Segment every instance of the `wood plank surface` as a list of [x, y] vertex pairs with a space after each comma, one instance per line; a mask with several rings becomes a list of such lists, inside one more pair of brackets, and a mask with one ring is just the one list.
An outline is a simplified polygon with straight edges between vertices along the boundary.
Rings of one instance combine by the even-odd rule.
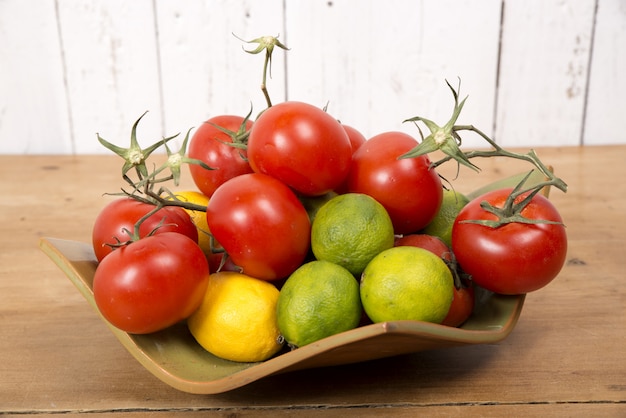
[[154, 141], [161, 137], [162, 124], [159, 65], [154, 13], [151, 0], [132, 1], [115, 0], [90, 2], [58, 2], [59, 26], [65, 64], [74, 145], [77, 155], [101, 152], [102, 148], [96, 139], [96, 132], [113, 143], [126, 142], [130, 135], [130, 126], [146, 111], [150, 111], [145, 122], [140, 125], [139, 132]]
[[[208, 396], [192, 395], [174, 390], [154, 377], [128, 354], [60, 270], [37, 248], [39, 238], [48, 236], [89, 242], [92, 221], [108, 199], [101, 194], [119, 190], [120, 159], [112, 156], [0, 156], [0, 183], [4, 192], [0, 207], [0, 414], [26, 416], [55, 416], [59, 414], [80, 414], [139, 417], [184, 416], [363, 416], [394, 413], [398, 416], [581, 416], [622, 417], [626, 415], [626, 291], [623, 285], [626, 194], [625, 146], [541, 148], [537, 152], [570, 185], [567, 195], [554, 190], [550, 197], [565, 218], [569, 239], [568, 260], [559, 277], [547, 287], [527, 296], [519, 323], [509, 337], [498, 344], [453, 348], [402, 356], [359, 364], [301, 371], [269, 377], [230, 392]], [[478, 176], [465, 170], [454, 183], [457, 190], [468, 191], [497, 178], [526, 169], [525, 164], [486, 160], [478, 163], [484, 169]], [[443, 166], [440, 172], [453, 178], [454, 166]], [[193, 187], [187, 174], [181, 188]]]
[[612, 128], [612, 124], [623, 117], [622, 95], [617, 92], [626, 92], [626, 80], [622, 75], [626, 66], [626, 54], [622, 52], [626, 43], [626, 3], [621, 0], [597, 0], [597, 15], [594, 35], [593, 50], [590, 61], [588, 91], [583, 143], [588, 144], [614, 144], [621, 143], [623, 138], [619, 132]]
[[[276, 103], [284, 99], [307, 100], [321, 107], [327, 104], [333, 115], [363, 131], [368, 137], [386, 130], [404, 130], [418, 136], [416, 128], [401, 121], [419, 115], [444, 124], [453, 106], [444, 80], [462, 78], [462, 94], [470, 96], [460, 122], [473, 123], [508, 146], [554, 146], [625, 143], [621, 133], [621, 98], [626, 95], [626, 61], [621, 51], [626, 38], [625, 9], [623, 0], [546, 1], [478, 0], [395, 0], [383, 2], [373, 0], [211, 1], [194, 0], [179, 2], [100, 0], [67, 2], [42, 0], [34, 7], [24, 0], [2, 0], [0, 10], [0, 154], [80, 154], [105, 153], [94, 138], [97, 131], [113, 142], [127, 139], [131, 124], [146, 110], [151, 111], [139, 130], [148, 138], [167, 136], [193, 128], [210, 116], [226, 113], [246, 114], [251, 103], [260, 112], [264, 103], [259, 90], [263, 55], [247, 56], [233, 33], [245, 39], [279, 34], [292, 51], [276, 53], [270, 90]], [[467, 144], [475, 147], [477, 138], [469, 138]]]
[[[359, 129], [368, 137], [390, 130], [404, 131], [417, 137], [419, 133], [412, 124], [402, 123], [406, 119], [418, 116], [430, 118], [442, 126], [450, 119], [454, 103], [452, 95], [445, 83], [447, 79], [455, 88], [461, 78], [461, 95], [471, 97], [458, 123], [474, 123], [491, 135], [494, 117], [501, 9], [499, 1], [430, 1], [395, 0], [387, 2], [372, 2], [355, 15], [353, 1], [287, 3], [286, 16], [289, 51], [288, 56], [288, 99], [301, 100], [323, 106], [328, 103], [329, 112], [342, 121]], [[472, 10], [475, 18], [470, 20], [461, 10]], [[320, 21], [325, 23], [324, 30], [315, 35]], [[467, 145], [471, 145], [476, 138], [469, 137]], [[350, 29], [342, 32], [347, 25]]]
[[[506, 146], [535, 146], [580, 145], [582, 138], [583, 116], [586, 99], [586, 89], [593, 24], [595, 1], [562, 2], [557, 0], [534, 0], [521, 2], [511, 1], [505, 3], [503, 20], [502, 43], [495, 140]], [[532, 106], [528, 100], [534, 97]]]
[[[196, 0], [181, 2], [156, 2], [156, 7], [162, 83], [164, 128], [168, 136], [198, 126], [202, 121], [222, 113], [245, 116], [250, 110], [251, 105], [255, 109], [254, 116], [266, 106], [260, 87], [264, 54], [250, 55], [243, 52], [242, 47], [248, 50], [254, 50], [258, 44], [246, 44], [234, 36], [249, 41], [263, 35], [285, 35], [283, 25], [282, 1], [276, 0], [257, 2], [245, 0], [214, 2]], [[273, 60], [274, 79], [267, 81], [273, 99], [277, 102], [285, 100], [285, 61], [284, 54], [277, 51]]]
[[[75, 152], [69, 116], [68, 98], [64, 84], [66, 74], [58, 34], [58, 25], [54, 1], [50, 0], [41, 1], [35, 8], [20, 0], [3, 0], [0, 4], [0, 153], [21, 154], [39, 153], [46, 149], [46, 153], [71, 154]], [[36, 117], [38, 124], [30, 123]], [[51, 141], [50, 133], [54, 133]]]

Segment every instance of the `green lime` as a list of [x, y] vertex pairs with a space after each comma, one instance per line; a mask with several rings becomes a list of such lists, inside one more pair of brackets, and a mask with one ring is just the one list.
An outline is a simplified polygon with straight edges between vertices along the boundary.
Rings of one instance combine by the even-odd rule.
[[444, 320], [450, 308], [453, 297], [453, 278], [449, 268], [441, 258], [429, 251], [421, 248], [409, 246], [400, 246], [382, 252], [371, 261], [362, 274], [360, 288], [361, 299], [365, 312], [373, 322], [383, 322], [401, 320], [413, 320], [440, 323]]
[[338, 194], [332, 191], [320, 196], [299, 196], [299, 199], [305, 208], [309, 217], [311, 223], [312, 223], [319, 209], [327, 202]]
[[336, 196], [323, 205], [318, 211], [312, 224], [311, 235], [311, 244], [312, 252], [318, 260], [325, 260], [342, 266], [349, 270], [355, 276], [360, 274], [372, 258], [383, 250], [393, 247], [394, 243], [394, 232], [392, 222], [385, 208], [373, 198], [367, 195], [358, 193], [349, 193]]
[[444, 190], [442, 203], [438, 213], [435, 217], [422, 231], [425, 234], [439, 237], [446, 245], [451, 246], [451, 237], [452, 229], [455, 219], [460, 211], [470, 200], [464, 195], [453, 190]]
[[355, 328], [359, 324], [362, 314], [358, 282], [349, 271], [342, 267], [333, 263], [325, 261], [313, 261], [303, 265], [291, 274], [281, 289], [277, 304], [277, 315], [278, 327], [282, 336], [291, 347], [300, 347], [329, 336]]

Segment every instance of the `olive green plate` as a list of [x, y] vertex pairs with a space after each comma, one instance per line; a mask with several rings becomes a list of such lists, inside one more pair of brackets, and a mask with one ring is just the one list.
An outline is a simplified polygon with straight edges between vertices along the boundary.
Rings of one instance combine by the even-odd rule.
[[[149, 371], [164, 382], [179, 390], [192, 393], [211, 394], [225, 392], [245, 385], [267, 376], [294, 370], [359, 362], [409, 353], [455, 346], [494, 343], [505, 339], [513, 329], [522, 310], [524, 296], [503, 296], [481, 291], [475, 312], [460, 329], [435, 324], [413, 321], [400, 321], [367, 325], [347, 332], [332, 336], [292, 351], [285, 351], [266, 361], [258, 363], [237, 363], [215, 357], [199, 346], [188, 331], [186, 325], [182, 323], [160, 332], [147, 335], [132, 335], [115, 328], [103, 319], [126, 349]], [[92, 283], [97, 264], [96, 258], [89, 244], [53, 238], [41, 238], [40, 247], [67, 276], [94, 309], [98, 311], [92, 292]]]
[[[222, 393], [245, 385], [268, 376], [295, 370], [360, 362], [409, 353], [458, 346], [495, 343], [503, 340], [511, 333], [517, 322], [523, 306], [525, 295], [506, 296], [493, 293], [477, 288], [475, 310], [469, 319], [459, 328], [415, 321], [398, 321], [367, 325], [323, 339], [292, 351], [285, 350], [267, 361], [256, 363], [237, 363], [215, 357], [203, 349], [190, 334], [184, 322], [163, 331], [147, 335], [134, 335], [123, 332], [102, 319], [128, 351], [149, 371], [168, 385], [185, 392], [204, 394]], [[97, 262], [90, 244], [53, 238], [42, 238], [39, 246], [68, 277], [94, 309], [99, 313], [93, 297], [92, 284]], [[522, 179], [525, 172], [490, 184], [468, 195], [473, 198], [487, 191], [502, 187], [512, 187]], [[536, 184], [544, 179], [540, 173], [534, 173], [526, 180], [526, 185]]]

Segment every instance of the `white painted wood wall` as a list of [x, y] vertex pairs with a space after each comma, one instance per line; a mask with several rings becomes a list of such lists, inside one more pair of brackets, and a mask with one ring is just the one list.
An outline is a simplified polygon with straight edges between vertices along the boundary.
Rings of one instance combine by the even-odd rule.
[[[80, 154], [108, 152], [96, 141], [96, 131], [111, 142], [126, 146], [132, 124], [146, 109], [150, 111], [139, 126], [139, 140], [144, 146], [166, 135], [185, 131], [213, 115], [227, 113], [246, 114], [251, 104], [259, 111], [265, 104], [260, 90], [262, 55], [247, 55], [233, 33], [245, 39], [278, 34], [291, 51], [275, 53], [269, 89], [274, 101], [301, 100], [328, 107], [330, 113], [369, 136], [388, 130], [402, 130], [418, 136], [416, 127], [401, 122], [418, 114], [444, 124], [452, 110], [452, 97], [444, 81], [462, 79], [462, 96], [470, 94], [459, 122], [475, 124], [505, 146], [567, 146], [625, 143], [626, 98], [626, 0], [170, 0], [0, 0], [0, 154]], [[483, 143], [468, 136], [468, 147]]]

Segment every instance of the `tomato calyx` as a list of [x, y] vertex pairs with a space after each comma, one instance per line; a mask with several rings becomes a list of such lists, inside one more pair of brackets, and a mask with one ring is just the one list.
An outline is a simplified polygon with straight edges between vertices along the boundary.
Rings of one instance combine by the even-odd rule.
[[145, 149], [141, 148], [138, 143], [136, 133], [137, 128], [139, 121], [149, 112], [147, 111], [142, 114], [132, 126], [130, 144], [129, 148], [124, 148], [113, 144], [105, 140], [97, 133], [97, 139], [104, 147], [114, 152], [125, 160], [122, 169], [122, 175], [125, 180], [132, 185], [133, 183], [127, 174], [130, 170], [134, 168], [138, 174], [144, 177], [148, 175], [146, 164], [147, 158], [158, 148], [162, 145], [175, 138], [179, 134], [165, 138]]
[[[528, 218], [522, 215], [523, 210], [544, 187], [549, 187], [549, 181], [540, 183], [528, 189], [522, 189], [523, 185], [533, 172], [531, 170], [516, 186], [506, 199], [501, 208], [493, 205], [487, 201], [481, 201], [480, 206], [483, 210], [496, 216], [497, 220], [465, 220], [460, 222], [465, 223], [473, 223], [489, 227], [494, 229], [510, 223], [537, 224], [550, 224], [563, 225], [563, 222], [552, 221], [544, 219], [534, 219]], [[519, 197], [523, 197], [520, 201]]]
[[[215, 123], [209, 121], [203, 122], [212, 126], [229, 137], [231, 141], [224, 141], [213, 137], [213, 139], [225, 145], [242, 150], [246, 150], [250, 131], [247, 127], [248, 122], [252, 113], [252, 106], [249, 112], [244, 118], [237, 130], [235, 131], [225, 128]], [[245, 162], [249, 159], [240, 151], [239, 155]]]
[[[421, 121], [427, 126], [431, 133], [426, 137], [423, 136], [421, 129], [417, 126], [422, 139], [419, 145], [398, 158], [413, 158], [440, 150], [450, 158], [467, 167], [475, 171], [480, 171], [479, 167], [472, 163], [466, 155], [460, 148], [462, 142], [461, 138], [456, 131], [456, 122], [467, 99], [467, 95], [460, 103], [458, 93], [446, 79], [446, 83], [452, 92], [454, 99], [454, 107], [452, 115], [448, 122], [442, 128], [431, 120], [418, 116], [406, 120], [403, 122], [416, 122]], [[460, 79], [459, 86], [458, 91], [460, 91]]]
[[[97, 134], [98, 141], [106, 148], [123, 158], [122, 177], [133, 188], [130, 192], [122, 188], [120, 193], [109, 193], [113, 195], [121, 195], [141, 202], [150, 204], [155, 206], [155, 211], [165, 206], [179, 206], [187, 209], [206, 212], [206, 207], [192, 203], [182, 201], [174, 196], [175, 195], [165, 188], [161, 188], [156, 192], [154, 191], [155, 185], [172, 181], [178, 187], [181, 174], [181, 168], [183, 164], [197, 164], [208, 170], [214, 170], [201, 160], [190, 158], [185, 154], [190, 137], [191, 128], [187, 133], [179, 150], [174, 153], [167, 144], [170, 140], [176, 138], [179, 134], [165, 138], [143, 149], [139, 145], [136, 132], [139, 121], [148, 113], [144, 112], [133, 125], [131, 132], [130, 146], [126, 148], [115, 145], [105, 140]], [[160, 166], [149, 173], [147, 162], [150, 155], [161, 146], [165, 148], [167, 155], [166, 161]], [[135, 179], [131, 178], [131, 173], [134, 168]], [[170, 173], [159, 177], [163, 172]]]
[[[123, 247], [130, 245], [131, 243], [139, 241], [141, 238], [139, 232], [140, 226], [143, 220], [137, 222], [132, 232], [126, 228], [122, 228], [121, 231], [128, 235], [130, 238], [125, 241], [121, 241], [117, 236], [111, 237], [117, 242], [113, 243], [103, 243], [107, 246], [114, 250]], [[146, 237], [151, 236], [157, 231], [160, 225], [154, 229], [147, 234]], [[153, 210], [149, 214], [151, 215], [155, 213]]]
[[[553, 172], [541, 161], [535, 151], [531, 149], [527, 154], [521, 154], [509, 151], [501, 147], [484, 132], [472, 125], [455, 125], [467, 97], [467, 96], [459, 103], [460, 80], [459, 87], [455, 90], [446, 79], [446, 83], [452, 92], [455, 104], [452, 116], [448, 122], [442, 127], [427, 119], [419, 116], [405, 120], [405, 122], [423, 122], [431, 132], [425, 139], [418, 125], [418, 129], [422, 138], [422, 142], [398, 158], [413, 158], [439, 150], [446, 155], [438, 161], [432, 163], [432, 167], [435, 168], [448, 161], [455, 160], [459, 166], [464, 165], [475, 171], [480, 171], [479, 167], [469, 161], [473, 158], [502, 157], [517, 159], [528, 162], [535, 166], [547, 179], [543, 186], [553, 186], [564, 192], [567, 192], [567, 184], [561, 179], [555, 176]], [[462, 143], [460, 131], [469, 131], [478, 135], [486, 141], [493, 149], [485, 150], [461, 151], [460, 147]]]
[[143, 223], [160, 210], [165, 206], [158, 205], [141, 217], [135, 224], [132, 231], [130, 231], [126, 228], [122, 228], [122, 231], [128, 235], [129, 239], [125, 241], [121, 241], [117, 236], [112, 237], [116, 240], [116, 243], [106, 243], [104, 244], [114, 249], [126, 246], [138, 241], [142, 238], [144, 238], [155, 235], [156, 232], [161, 228], [167, 225], [172, 225], [170, 224], [165, 224], [165, 219], [161, 219], [158, 224], [143, 237], [140, 234], [140, 228]]
[[258, 44], [256, 48], [251, 50], [246, 50], [244, 47], [244, 51], [251, 54], [257, 54], [265, 50], [266, 51], [265, 56], [261, 88], [267, 103], [268, 108], [272, 106], [272, 103], [267, 88], [267, 75], [269, 70], [270, 77], [271, 79], [271, 64], [272, 54], [276, 46], [284, 50], [289, 50], [289, 48], [279, 41], [278, 36], [264, 36], [248, 41], [242, 39], [233, 34], [238, 39], [246, 43], [254, 43]]
[[[115, 153], [124, 159], [122, 170], [123, 179], [132, 186], [136, 192], [142, 185], [150, 183], [159, 183], [173, 180], [176, 186], [179, 184], [182, 163], [194, 164], [198, 164], [209, 170], [213, 169], [200, 160], [190, 158], [185, 155], [191, 129], [187, 133], [179, 151], [175, 153], [171, 151], [167, 144], [171, 140], [179, 136], [178, 134], [165, 138], [155, 143], [144, 149], [140, 148], [137, 138], [136, 132], [139, 121], [146, 115], [147, 111], [145, 111], [132, 126], [130, 144], [129, 148], [124, 148], [113, 144], [107, 141], [97, 134], [98, 141], [106, 148]], [[160, 168], [156, 169], [151, 173], [148, 173], [147, 162], [148, 157], [157, 149], [162, 146], [165, 147], [168, 157], [166, 161]], [[137, 182], [133, 181], [127, 173], [134, 168], [138, 178]], [[170, 170], [170, 176], [158, 179], [156, 176], [166, 169]]]
[[454, 286], [458, 290], [468, 287], [468, 283], [471, 279], [471, 276], [462, 271], [460, 266], [457, 261], [453, 251], [449, 251], [444, 254], [441, 258], [442, 260], [447, 266], [452, 274]]
[[[172, 180], [177, 187], [180, 183], [181, 168], [183, 164], [197, 164], [208, 170], [213, 170], [213, 168], [208, 166], [206, 163], [198, 159], [189, 158], [186, 154], [187, 145], [189, 140], [191, 129], [189, 129], [182, 144], [178, 152], [172, 152], [168, 146], [164, 141], [160, 142], [165, 148], [168, 157], [161, 167], [155, 170], [149, 175], [142, 179], [139, 183], [133, 184], [137, 186], [151, 182], [156, 182], [160, 183]], [[156, 176], [166, 169], [170, 172], [169, 176], [159, 179]]]

